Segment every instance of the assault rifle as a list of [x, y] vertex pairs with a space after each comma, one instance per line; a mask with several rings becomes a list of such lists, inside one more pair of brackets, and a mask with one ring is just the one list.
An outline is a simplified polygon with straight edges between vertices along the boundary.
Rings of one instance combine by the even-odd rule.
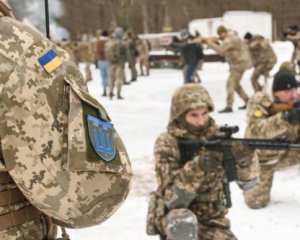
[[286, 138], [264, 139], [235, 138], [232, 138], [232, 134], [233, 134], [239, 131], [238, 126], [228, 126], [226, 125], [222, 127], [221, 126], [220, 131], [224, 133], [224, 135], [214, 137], [206, 141], [197, 140], [191, 139], [179, 138], [178, 142], [181, 158], [181, 162], [187, 159], [189, 160], [199, 152], [203, 148], [209, 151], [213, 151], [222, 153], [222, 164], [224, 168], [226, 177], [223, 179], [223, 183], [225, 196], [226, 205], [228, 208], [232, 206], [232, 202], [231, 201], [229, 183], [237, 179], [236, 169], [235, 164], [235, 160], [232, 151], [232, 147], [234, 143], [240, 143], [254, 149], [284, 150], [300, 150], [300, 144], [292, 144]]

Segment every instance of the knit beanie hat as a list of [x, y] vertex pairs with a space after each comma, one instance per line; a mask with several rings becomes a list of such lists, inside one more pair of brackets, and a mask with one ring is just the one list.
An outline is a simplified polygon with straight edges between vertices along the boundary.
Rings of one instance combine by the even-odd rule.
[[283, 90], [287, 90], [298, 87], [297, 82], [294, 75], [288, 71], [282, 70], [281, 70], [275, 74], [274, 77], [272, 88], [273, 93], [274, 92]]
[[250, 38], [251, 40], [253, 36], [252, 35], [250, 32], [248, 32], [244, 35], [244, 39], [250, 40]]

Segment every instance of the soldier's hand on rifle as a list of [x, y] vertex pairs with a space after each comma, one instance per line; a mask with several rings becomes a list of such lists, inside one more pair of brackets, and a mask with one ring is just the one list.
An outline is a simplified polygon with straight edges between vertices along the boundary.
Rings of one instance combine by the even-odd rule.
[[293, 105], [293, 109], [290, 110], [285, 112], [284, 115], [285, 120], [289, 122], [289, 123], [294, 125], [296, 124], [300, 124], [300, 100], [297, 100]]

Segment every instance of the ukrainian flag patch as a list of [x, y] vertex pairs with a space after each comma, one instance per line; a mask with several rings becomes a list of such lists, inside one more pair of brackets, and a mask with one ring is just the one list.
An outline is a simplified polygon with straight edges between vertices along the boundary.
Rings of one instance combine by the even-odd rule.
[[56, 69], [62, 64], [62, 62], [61, 58], [58, 57], [56, 53], [52, 48], [50, 51], [49, 51], [41, 57], [38, 60], [41, 66], [49, 73], [53, 72]]

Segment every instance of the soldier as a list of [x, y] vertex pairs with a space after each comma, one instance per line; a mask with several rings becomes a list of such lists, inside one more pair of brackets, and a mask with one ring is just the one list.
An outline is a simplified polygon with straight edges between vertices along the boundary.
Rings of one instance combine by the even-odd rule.
[[[249, 101], [247, 108], [247, 125], [245, 137], [256, 138], [267, 138], [286, 137], [294, 143], [300, 143], [299, 130], [299, 120], [300, 118], [299, 109], [293, 109], [293, 103], [299, 99], [299, 93], [297, 89], [297, 82], [293, 74], [284, 70], [282, 70], [275, 74], [272, 86], [272, 92], [270, 93], [257, 92]], [[300, 155], [295, 151], [285, 152], [287, 151], [281, 152], [266, 150], [256, 150], [254, 157], [259, 159], [260, 167], [260, 182], [251, 190], [244, 193], [245, 201], [248, 206], [255, 209], [265, 207], [270, 200], [270, 193], [273, 180], [274, 172], [279, 163], [283, 165], [293, 165], [299, 162]]]
[[299, 29], [297, 25], [292, 25], [290, 26], [289, 26], [287, 31], [286, 34], [286, 39], [292, 42], [294, 46], [294, 50], [292, 56], [291, 61], [294, 65], [296, 63], [298, 66], [298, 74], [300, 70], [300, 33]]
[[127, 35], [127, 46], [128, 54], [127, 52], [129, 68], [131, 72], [131, 82], [133, 82], [137, 80], [137, 73], [136, 66], [137, 58], [139, 54], [137, 48], [137, 41], [135, 36], [130, 32], [128, 32]]
[[227, 104], [225, 108], [218, 113], [228, 113], [233, 111], [232, 109], [234, 98], [234, 91], [244, 100], [245, 104], [244, 106], [239, 107], [239, 109], [245, 109], [248, 100], [248, 96], [240, 84], [240, 82], [245, 71], [252, 66], [251, 60], [248, 52], [244, 44], [234, 31], [229, 31], [222, 25], [218, 27], [217, 32], [221, 40], [223, 40], [223, 44], [219, 45], [213, 41], [207, 39], [206, 42], [209, 48], [213, 49], [219, 54], [225, 57], [230, 66], [230, 74], [227, 80], [226, 91], [227, 89]]
[[265, 79], [265, 83], [266, 83], [269, 76], [269, 72], [273, 67], [275, 64], [277, 60], [276, 56], [270, 44], [263, 36], [257, 35], [253, 36], [251, 33], [247, 32], [244, 37], [245, 41], [248, 46], [250, 53], [250, 54], [254, 68], [251, 78], [252, 85], [255, 92], [263, 90], [262, 89], [262, 85], [261, 87], [258, 81], [260, 75], [263, 75]]
[[124, 31], [121, 27], [117, 27], [119, 28], [116, 28], [113, 34], [112, 39], [106, 43], [105, 48], [105, 53], [106, 57], [110, 64], [109, 69], [110, 67], [110, 71], [109, 76], [110, 76], [109, 85], [109, 98], [112, 99], [114, 95], [113, 91], [116, 84], [117, 92], [117, 99], [123, 99], [122, 95], [121, 97], [121, 92], [122, 86], [126, 78], [125, 77], [124, 67], [125, 63], [127, 60], [127, 49], [126, 45], [123, 40]]
[[138, 39], [137, 50], [138, 48], [139, 55], [138, 60], [139, 58], [139, 63], [141, 76], [144, 76], [144, 67], [146, 70], [146, 76], [149, 76], [150, 67], [149, 58], [149, 53], [151, 49], [150, 42], [146, 39]]
[[[172, 99], [170, 119], [167, 132], [161, 134], [156, 141], [155, 146], [155, 168], [158, 184], [158, 188], [156, 192], [156, 206], [153, 213], [149, 212], [148, 219], [152, 219], [148, 223], [148, 234], [154, 234], [156, 228], [162, 239], [175, 240], [189, 240], [204, 239], [232, 240], [236, 238], [230, 229], [230, 221], [225, 217], [228, 211], [227, 207], [225, 206], [223, 182], [225, 176], [224, 169], [220, 160], [220, 154], [212, 152], [208, 152], [204, 149], [192, 156], [184, 158], [185, 154], [179, 151], [178, 142], [178, 138], [198, 139], [204, 140], [212, 137], [220, 133], [218, 128], [213, 119], [209, 116], [214, 107], [211, 99], [206, 89], [200, 85], [195, 83], [186, 84], [175, 92]], [[253, 160], [249, 162], [244, 151], [245, 156], [241, 156], [242, 149], [236, 149], [237, 171], [239, 185], [245, 190], [251, 188], [256, 183], [257, 169], [257, 165]], [[210, 163], [209, 166], [205, 163], [207, 159]], [[153, 206], [150, 201], [149, 206]]]
[[[131, 168], [129, 162], [123, 166], [127, 158], [124, 146], [120, 146], [120, 139], [115, 139], [117, 132], [113, 130], [106, 112], [102, 106], [88, 94], [86, 82], [68, 53], [38, 32], [21, 23], [10, 16], [10, 8], [0, 0], [0, 60], [1, 64], [0, 85], [0, 102], [1, 106], [0, 123], [0, 240], [53, 240], [57, 237], [55, 224], [77, 228], [98, 224], [102, 222], [112, 214], [128, 193], [130, 175], [122, 175]], [[115, 154], [105, 156], [93, 149], [92, 141], [103, 141], [103, 138], [87, 138], [87, 127], [92, 128], [91, 133], [95, 132], [96, 122], [104, 121], [105, 129], [112, 132], [108, 137], [111, 146], [105, 149]], [[85, 160], [78, 170], [75, 166], [69, 163], [76, 158], [78, 164], [80, 159]], [[89, 159], [93, 158], [91, 153], [99, 160], [89, 163], [86, 158], [88, 148], [91, 148]], [[63, 239], [67, 240], [68, 236], [63, 229]], [[112, 161], [114, 166], [109, 165], [107, 161]], [[92, 170], [86, 166], [92, 163]], [[81, 128], [85, 123], [89, 126]], [[93, 119], [88, 122], [87, 117]], [[89, 187], [85, 189], [82, 184]]]

